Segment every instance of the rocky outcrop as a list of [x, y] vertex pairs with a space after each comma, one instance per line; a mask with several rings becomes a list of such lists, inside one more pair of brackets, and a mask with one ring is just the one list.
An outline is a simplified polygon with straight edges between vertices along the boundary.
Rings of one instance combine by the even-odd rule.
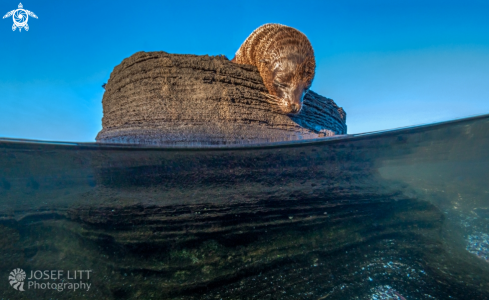
[[103, 102], [104, 115], [102, 121], [103, 128], [96, 137], [97, 142], [163, 145], [216, 146], [228, 144], [240, 145], [319, 138], [339, 134], [346, 134], [346, 113], [330, 99], [321, 96], [311, 91], [305, 96], [303, 109], [299, 115], [292, 117], [282, 114], [279, 108], [269, 103], [261, 93], [267, 91], [256, 67], [231, 63], [225, 56], [206, 56], [169, 54], [164, 52], [138, 52], [115, 67], [106, 86]]

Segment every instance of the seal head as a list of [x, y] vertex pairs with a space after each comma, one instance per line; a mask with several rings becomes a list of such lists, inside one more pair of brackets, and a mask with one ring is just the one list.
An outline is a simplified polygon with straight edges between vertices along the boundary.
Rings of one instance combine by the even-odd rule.
[[302, 107], [304, 96], [311, 86], [315, 73], [315, 61], [313, 49], [309, 41], [305, 35], [296, 29], [287, 26], [276, 24], [266, 24], [255, 30], [246, 40], [237, 52], [233, 61], [237, 63], [256, 65], [269, 92], [268, 94], [263, 93], [271, 103], [278, 105], [283, 113], [294, 115], [299, 113]]

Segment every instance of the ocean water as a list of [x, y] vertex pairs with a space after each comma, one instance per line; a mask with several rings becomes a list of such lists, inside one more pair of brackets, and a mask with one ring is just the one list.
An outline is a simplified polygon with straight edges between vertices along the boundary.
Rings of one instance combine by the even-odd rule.
[[83, 143], [45, 143], [21, 140], [0, 139], [0, 294], [2, 299], [361, 299], [489, 299], [489, 119], [487, 115], [443, 123], [368, 134], [345, 136], [319, 140], [233, 148], [159, 148]]

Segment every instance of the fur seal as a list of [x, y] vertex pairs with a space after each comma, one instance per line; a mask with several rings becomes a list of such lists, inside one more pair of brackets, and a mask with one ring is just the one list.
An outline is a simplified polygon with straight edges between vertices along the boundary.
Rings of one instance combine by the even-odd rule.
[[267, 94], [263, 93], [271, 103], [278, 104], [283, 113], [295, 115], [299, 113], [302, 107], [303, 99], [310, 87], [314, 78], [315, 72], [315, 59], [313, 49], [307, 37], [301, 32], [291, 27], [278, 24], [265, 24], [254, 30], [240, 47], [232, 61], [239, 64], [246, 64], [253, 65], [257, 67], [266, 87], [270, 93]]

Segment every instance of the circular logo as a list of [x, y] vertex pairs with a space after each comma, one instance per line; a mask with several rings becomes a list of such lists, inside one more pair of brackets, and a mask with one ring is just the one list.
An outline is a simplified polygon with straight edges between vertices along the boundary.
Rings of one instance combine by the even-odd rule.
[[9, 275], [9, 282], [11, 286], [15, 289], [20, 291], [24, 291], [23, 287], [25, 278], [26, 278], [26, 274], [23, 269], [18, 268], [16, 269], [14, 269]]
[[22, 27], [27, 24], [28, 19], [28, 15], [25, 10], [21, 9], [17, 9], [13, 15], [13, 19], [14, 23], [17, 27]]

